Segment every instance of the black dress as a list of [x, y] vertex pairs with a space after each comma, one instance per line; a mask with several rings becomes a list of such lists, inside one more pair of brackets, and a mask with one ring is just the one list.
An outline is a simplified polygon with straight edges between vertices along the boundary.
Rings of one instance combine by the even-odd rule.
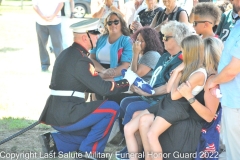
[[[186, 119], [182, 121], [180, 121], [174, 124], [169, 128], [162, 134], [160, 135], [159, 140], [161, 144], [164, 153], [169, 153], [169, 156], [163, 159], [172, 160], [180, 159], [183, 160], [188, 160], [193, 159], [191, 156], [189, 157], [185, 154], [184, 158], [176, 158], [177, 156], [184, 155], [184, 153], [196, 153], [197, 145], [198, 145], [201, 132], [203, 125], [205, 121], [198, 115], [192, 107], [190, 107], [189, 110], [189, 118]], [[203, 90], [195, 97], [201, 104], [205, 105], [204, 100], [204, 90]]]
[[189, 118], [189, 111], [190, 107], [191, 107], [189, 103], [184, 97], [177, 100], [173, 100], [172, 101], [171, 96], [170, 92], [167, 96], [160, 100], [159, 101], [156, 105], [154, 105], [148, 109], [149, 112], [154, 114], [155, 116], [159, 116], [163, 118], [167, 121], [172, 124], [174, 124], [179, 121]]

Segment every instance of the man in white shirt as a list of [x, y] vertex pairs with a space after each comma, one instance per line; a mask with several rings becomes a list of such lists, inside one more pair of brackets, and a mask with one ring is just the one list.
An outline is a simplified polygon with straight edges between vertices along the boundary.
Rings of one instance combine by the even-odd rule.
[[50, 0], [52, 1], [46, 0], [32, 0], [33, 5], [33, 9], [36, 11], [37, 15], [36, 24], [36, 28], [38, 40], [40, 56], [41, 64], [42, 71], [48, 71], [48, 67], [50, 66], [50, 60], [48, 52], [46, 48], [47, 42], [50, 35], [53, 47], [53, 53], [54, 51], [56, 57], [61, 53], [62, 49], [62, 45], [61, 24], [61, 14], [60, 10], [62, 9], [64, 0]]

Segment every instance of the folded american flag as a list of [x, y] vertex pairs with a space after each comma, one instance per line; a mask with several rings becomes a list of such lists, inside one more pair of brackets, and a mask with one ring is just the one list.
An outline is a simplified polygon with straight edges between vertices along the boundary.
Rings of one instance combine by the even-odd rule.
[[[145, 92], [150, 94], [154, 94], [155, 92], [153, 88], [146, 82], [142, 79], [142, 78], [138, 77], [134, 80], [133, 84]], [[122, 75], [125, 79], [125, 72], [128, 70], [124, 69], [122, 71]]]

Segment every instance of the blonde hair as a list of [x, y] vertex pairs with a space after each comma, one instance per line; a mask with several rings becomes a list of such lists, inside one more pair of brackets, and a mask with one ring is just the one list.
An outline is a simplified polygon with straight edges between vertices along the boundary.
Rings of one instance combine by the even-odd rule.
[[180, 78], [180, 83], [184, 82], [187, 80], [191, 73], [198, 69], [199, 67], [203, 65], [204, 61], [204, 44], [202, 39], [197, 35], [192, 35], [183, 39], [181, 43], [182, 50], [183, 56], [183, 62], [185, 66], [183, 70], [181, 80]]
[[208, 37], [203, 40], [204, 42], [204, 50], [205, 56], [204, 61], [204, 65], [208, 74], [212, 72], [210, 71], [217, 71], [218, 64], [220, 60], [221, 54], [224, 46], [221, 40], [217, 38], [213, 37]]

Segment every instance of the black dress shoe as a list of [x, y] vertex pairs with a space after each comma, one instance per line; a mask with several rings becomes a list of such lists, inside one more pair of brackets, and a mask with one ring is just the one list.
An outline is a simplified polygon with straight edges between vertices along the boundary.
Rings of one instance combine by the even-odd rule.
[[47, 154], [51, 153], [56, 155], [56, 157], [58, 152], [56, 146], [56, 145], [53, 138], [52, 137], [51, 133], [49, 132], [47, 133], [46, 133], [42, 135], [39, 136], [39, 139], [42, 146], [42, 150], [44, 154], [49, 153]]

